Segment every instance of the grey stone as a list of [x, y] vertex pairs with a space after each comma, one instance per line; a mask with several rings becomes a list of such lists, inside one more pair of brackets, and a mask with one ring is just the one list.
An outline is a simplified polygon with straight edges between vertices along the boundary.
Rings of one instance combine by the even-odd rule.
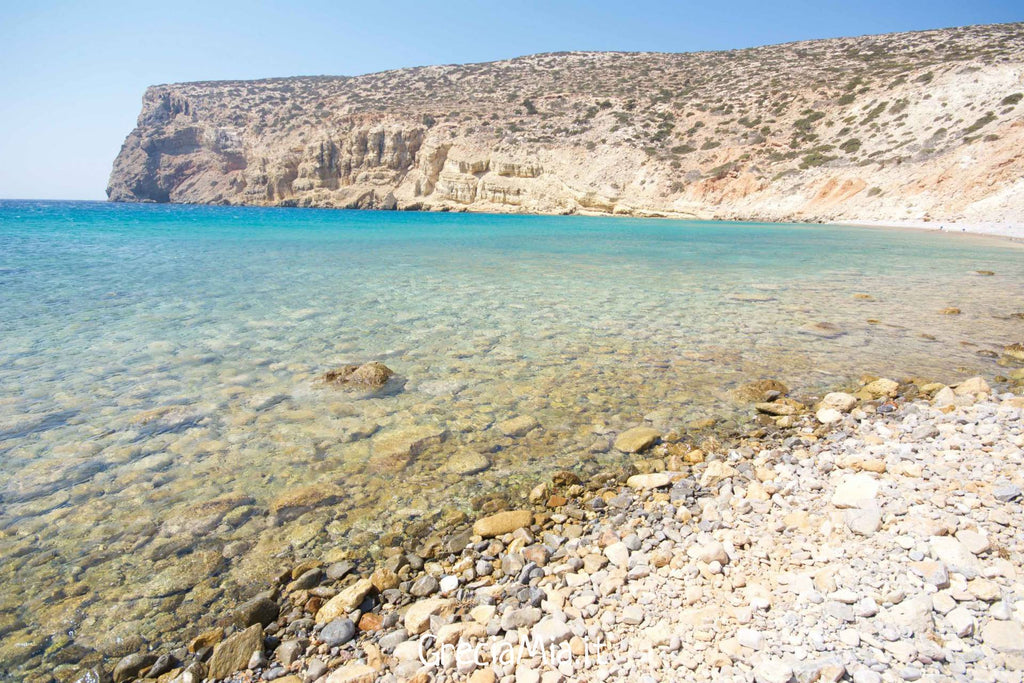
[[351, 640], [356, 635], [356, 626], [350, 619], [344, 618], [338, 618], [326, 624], [320, 634], [320, 639], [330, 647], [342, 645]]

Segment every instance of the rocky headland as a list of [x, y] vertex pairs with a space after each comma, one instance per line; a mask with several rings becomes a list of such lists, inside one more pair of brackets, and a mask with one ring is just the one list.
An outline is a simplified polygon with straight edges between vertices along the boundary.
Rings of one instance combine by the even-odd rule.
[[892, 224], [1019, 226], [1024, 203], [1024, 23], [804, 42], [723, 52], [687, 53], [556, 53], [481, 64], [420, 67], [353, 77], [305, 77], [160, 85], [146, 91], [136, 129], [129, 134], [113, 166], [107, 196], [117, 201], [499, 212], [607, 214], [774, 221], [877, 222]]
[[[708, 680], [801, 681], [1019, 681], [1024, 670], [1024, 584], [1022, 580], [1024, 397], [993, 388], [980, 376], [953, 385], [869, 377], [855, 391], [795, 398], [782, 383], [765, 379], [736, 392], [757, 416], [746, 434], [726, 443], [693, 424], [693, 433], [661, 433], [642, 424], [619, 434], [614, 447], [632, 455], [628, 467], [582, 479], [572, 472], [560, 472], [519, 499], [519, 505], [450, 526], [413, 546], [395, 545], [372, 564], [310, 560], [282, 567], [267, 589], [178, 650], [136, 652], [115, 663], [112, 680], [174, 682], [275, 680], [284, 683], [402, 681], [516, 682]], [[1020, 368], [997, 380], [1004, 388], [1024, 381]], [[96, 666], [78, 681], [107, 681], [108, 672]]]

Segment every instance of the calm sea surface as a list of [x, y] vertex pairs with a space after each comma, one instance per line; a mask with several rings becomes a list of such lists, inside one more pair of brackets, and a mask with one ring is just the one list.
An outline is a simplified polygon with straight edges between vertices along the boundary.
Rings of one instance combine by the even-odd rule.
[[[535, 217], [0, 201], [0, 667], [0, 676], [37, 669], [62, 673], [99, 652], [114, 654], [146, 640], [185, 638], [208, 626], [229, 603], [264, 587], [267, 578], [299, 557], [359, 557], [393, 541], [387, 534], [428, 533], [432, 525], [470, 510], [474, 498], [529, 484], [558, 469], [594, 470], [626, 461], [608, 446], [617, 431], [644, 422], [667, 431], [711, 415], [726, 425], [749, 418], [751, 409], [730, 399], [730, 389], [755, 378], [774, 377], [807, 394], [866, 374], [922, 375], [944, 381], [1002, 370], [986, 353], [1023, 338], [1024, 272], [1024, 249], [1009, 243], [957, 235], [835, 227], [562, 217]], [[383, 392], [368, 394], [315, 386], [317, 375], [343, 363], [382, 360], [398, 374]], [[497, 424], [516, 416], [532, 416], [540, 426], [521, 436], [506, 436]], [[490, 465], [475, 474], [460, 474], [460, 463], [481, 463]]]

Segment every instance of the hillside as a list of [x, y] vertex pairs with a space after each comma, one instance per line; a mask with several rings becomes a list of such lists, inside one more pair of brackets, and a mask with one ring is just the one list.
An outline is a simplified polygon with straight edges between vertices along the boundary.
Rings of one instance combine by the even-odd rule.
[[1024, 200], [1024, 23], [804, 42], [725, 52], [683, 53], [557, 53], [482, 64], [412, 68], [355, 77], [306, 77], [161, 85], [147, 89], [138, 122], [115, 161], [107, 193], [111, 200], [197, 203], [549, 213], [604, 213], [734, 219], [820, 221], [843, 220], [1022, 221]]

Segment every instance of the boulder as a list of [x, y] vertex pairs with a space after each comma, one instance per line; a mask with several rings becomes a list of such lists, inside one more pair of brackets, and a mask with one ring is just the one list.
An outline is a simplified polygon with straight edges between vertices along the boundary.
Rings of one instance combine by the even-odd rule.
[[627, 453], [638, 453], [648, 448], [661, 438], [661, 433], [657, 430], [647, 427], [639, 426], [627, 430], [618, 435], [615, 441], [614, 445], [617, 450]]
[[413, 603], [405, 613], [404, 622], [405, 628], [409, 635], [416, 636], [426, 631], [429, 626], [431, 616], [440, 616], [451, 614], [457, 604], [455, 600], [443, 598], [430, 598]]
[[520, 528], [531, 525], [533, 521], [533, 513], [528, 510], [517, 510], [500, 512], [477, 520], [473, 527], [473, 533], [485, 538], [493, 537], [512, 532]]
[[521, 437], [540, 426], [538, 421], [534, 417], [527, 415], [521, 415], [497, 423], [496, 428], [503, 434], [510, 437]]
[[826, 425], [837, 423], [842, 421], [843, 417], [841, 412], [839, 410], [832, 408], [820, 408], [816, 414], [816, 418], [821, 424]]
[[1014, 343], [1005, 347], [1003, 352], [1008, 357], [1020, 361], [1024, 361], [1024, 344], [1020, 343]]
[[762, 379], [742, 385], [733, 391], [733, 397], [740, 402], [751, 403], [762, 402], [774, 399], [779, 396], [784, 396], [789, 391], [786, 385], [774, 379]]
[[242, 629], [258, 623], [265, 627], [278, 618], [279, 608], [275, 602], [265, 597], [257, 597], [242, 604], [235, 610], [234, 615], [235, 623]]
[[156, 655], [146, 653], [146, 654], [135, 653], [127, 656], [120, 660], [116, 666], [113, 673], [113, 679], [114, 683], [121, 683], [134, 680], [141, 677], [142, 672], [150, 667], [155, 663], [157, 659]]
[[326, 679], [327, 683], [373, 683], [377, 678], [377, 671], [371, 666], [367, 664], [354, 663], [345, 665], [331, 673]]
[[849, 413], [857, 404], [857, 398], [850, 394], [842, 392], [831, 392], [826, 394], [819, 404], [819, 409], [831, 409], [836, 410], [842, 413]]
[[634, 475], [628, 478], [626, 485], [633, 489], [642, 490], [647, 490], [661, 488], [671, 485], [672, 481], [672, 475], [667, 472], [657, 472], [659, 473], [642, 474]]
[[390, 368], [379, 362], [374, 361], [359, 365], [348, 365], [327, 371], [319, 379], [321, 383], [334, 386], [347, 386], [369, 388], [379, 388], [385, 385], [394, 374]]
[[898, 383], [893, 380], [886, 378], [879, 378], [867, 384], [862, 390], [874, 398], [880, 398], [893, 397], [897, 395], [899, 387]]
[[863, 473], [844, 476], [837, 486], [831, 500], [832, 504], [838, 508], [865, 508], [872, 507], [879, 490], [879, 482], [874, 476]]
[[374, 588], [373, 584], [370, 579], [360, 579], [332, 598], [320, 608], [316, 615], [316, 623], [324, 623], [332, 621], [351, 612], [357, 608]]
[[962, 382], [956, 385], [954, 389], [955, 395], [960, 396], [969, 395], [990, 394], [991, 390], [986, 381], [980, 377], [973, 377]]
[[236, 633], [216, 645], [208, 666], [208, 676], [213, 679], [220, 679], [228, 677], [232, 673], [246, 669], [248, 663], [254, 652], [263, 651], [263, 627], [259, 624], [255, 624], [244, 630]]

